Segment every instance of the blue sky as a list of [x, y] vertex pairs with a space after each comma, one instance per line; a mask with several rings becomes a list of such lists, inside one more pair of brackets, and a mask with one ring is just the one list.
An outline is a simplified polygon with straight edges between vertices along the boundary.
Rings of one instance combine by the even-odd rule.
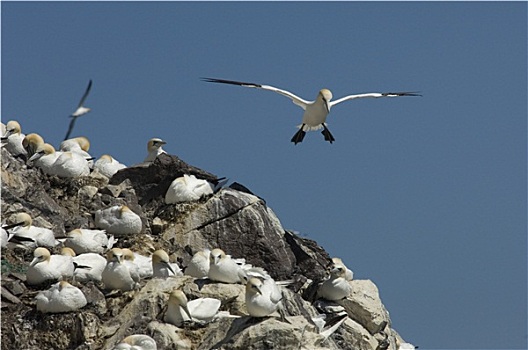
[[[133, 2], [2, 2], [2, 122], [17, 119], [26, 133], [37, 132], [57, 147], [67, 131], [68, 122], [90, 78], [94, 80], [92, 91], [85, 104], [94, 110], [77, 121], [73, 136], [86, 135], [92, 142], [90, 153], [96, 157], [106, 153], [129, 165], [143, 161], [147, 140], [157, 136], [167, 141], [166, 150], [191, 164], [243, 184], [262, 197], [276, 213], [284, 226], [316, 241], [332, 255], [342, 257], [358, 279], [373, 279], [397, 329], [405, 339], [424, 349], [519, 349], [527, 347], [526, 141], [527, 93], [527, 4], [523, 2], [441, 2], [427, 3], [347, 2], [227, 3]], [[350, 101], [333, 107], [327, 123], [337, 142], [328, 144], [319, 132], [308, 133], [303, 143], [294, 146], [290, 141], [303, 112], [286, 98], [268, 91], [201, 82], [200, 77], [222, 78], [268, 84], [291, 91], [311, 101], [322, 87], [331, 89], [335, 99], [351, 93], [420, 90], [424, 96]]]

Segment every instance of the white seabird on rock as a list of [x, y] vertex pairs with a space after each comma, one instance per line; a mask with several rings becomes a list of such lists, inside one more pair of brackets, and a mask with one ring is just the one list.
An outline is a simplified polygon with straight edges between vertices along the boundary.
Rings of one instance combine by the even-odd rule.
[[28, 268], [26, 275], [26, 280], [29, 285], [36, 285], [51, 280], [60, 280], [69, 277], [73, 277], [74, 271], [73, 259], [71, 256], [55, 255], [51, 255], [47, 249], [43, 247], [39, 247], [34, 250], [34, 258]]
[[37, 310], [44, 313], [59, 313], [75, 311], [87, 305], [87, 301], [86, 298], [81, 290], [66, 281], [61, 281], [51, 286], [48, 290], [39, 292], [35, 298]]
[[102, 273], [107, 264], [107, 260], [102, 256], [96, 253], [85, 253], [77, 255], [73, 249], [67, 247], [61, 248], [61, 255], [71, 256], [73, 261], [74, 267], [74, 279], [79, 282], [96, 281], [98, 282], [102, 280]]
[[339, 257], [334, 257], [333, 256], [332, 261], [335, 267], [335, 265], [340, 265], [344, 267], [346, 271], [345, 273], [345, 277], [347, 281], [352, 281], [353, 279], [353, 271], [347, 268], [345, 264], [343, 262]]
[[102, 280], [106, 289], [128, 291], [135, 289], [140, 279], [139, 276], [139, 272], [133, 268], [132, 264], [127, 264], [124, 260], [123, 253], [120, 248], [112, 248], [107, 254], [107, 263], [102, 273]]
[[162, 146], [166, 144], [166, 142], [159, 138], [153, 138], [148, 141], [147, 146], [147, 150], [148, 154], [144, 160], [144, 163], [149, 164], [153, 162], [160, 154], [167, 153], [163, 150]]
[[123, 256], [125, 263], [126, 263], [133, 267], [135, 265], [139, 275], [141, 279], [152, 277], [153, 273], [152, 264], [152, 258], [149, 256], [145, 256], [135, 252], [127, 248], [122, 248]]
[[51, 248], [59, 244], [59, 241], [55, 239], [55, 236], [52, 230], [46, 228], [40, 227], [36, 227], [32, 225], [32, 219], [30, 215], [26, 213], [17, 213], [14, 218], [14, 224], [9, 226], [16, 226], [11, 231], [12, 234], [18, 237], [23, 237], [32, 239], [29, 241], [20, 242], [24, 247], [34, 248], [39, 246]]
[[263, 281], [257, 278], [250, 278], [246, 284], [246, 288], [245, 299], [247, 310], [250, 316], [257, 317], [265, 317], [282, 308], [282, 294], [280, 290], [273, 280], [265, 280]]
[[29, 157], [31, 157], [37, 151], [38, 147], [44, 144], [44, 140], [43, 139], [40, 135], [35, 133], [32, 133], [25, 136], [22, 142], [22, 147], [26, 150], [28, 158]]
[[88, 176], [90, 173], [90, 169], [89, 164], [85, 157], [79, 154], [70, 151], [66, 151], [61, 153], [56, 160], [53, 165], [52, 169], [52, 173], [60, 177], [69, 178], [74, 178], [84, 176]]
[[150, 337], [146, 335], [142, 334], [135, 334], [126, 337], [118, 344], [112, 350], [157, 350], [157, 345], [155, 341]]
[[210, 266], [210, 255], [211, 251], [208, 249], [204, 249], [195, 253], [189, 263], [185, 270], [184, 274], [190, 276], [197, 278], [203, 278], [208, 277], [209, 270]]
[[170, 263], [169, 255], [163, 250], [158, 250], [153, 253], [151, 260], [153, 273], [152, 276], [156, 278], [167, 278], [171, 276], [181, 276], [182, 274], [181, 269], [174, 263]]
[[323, 129], [322, 133], [326, 141], [331, 142], [336, 141], [326, 126], [326, 119], [330, 111], [331, 107], [342, 102], [355, 99], [364, 98], [398, 97], [403, 96], [422, 96], [414, 92], [365, 93], [346, 96], [331, 102], [332, 96], [331, 90], [325, 89], [320, 90], [315, 101], [308, 101], [303, 99], [288, 91], [271, 86], [258, 84], [219, 79], [202, 78], [203, 81], [209, 82], [235, 85], [272, 91], [278, 93], [291, 99], [293, 103], [301, 107], [304, 111], [302, 122], [299, 126], [299, 130], [290, 141], [296, 144], [302, 142], [307, 131]]
[[28, 155], [22, 144], [25, 136], [21, 131], [21, 127], [19, 123], [14, 120], [10, 120], [6, 125], [6, 131], [4, 135], [3, 135], [1, 139], [3, 146], [10, 154], [14, 156], [23, 155]]
[[54, 148], [51, 144], [45, 143], [38, 146], [33, 155], [29, 158], [28, 163], [32, 163], [39, 168], [45, 173], [49, 175], [54, 175], [54, 163], [63, 152], [56, 152]]
[[213, 321], [215, 318], [221, 305], [221, 301], [213, 298], [200, 298], [188, 301], [186, 295], [180, 290], [174, 290], [169, 297], [167, 310], [165, 314], [164, 321], [179, 327], [186, 321], [194, 321], [203, 324]]
[[325, 298], [323, 299], [334, 301], [342, 299], [350, 295], [351, 291], [351, 287], [346, 277], [347, 270], [344, 265], [335, 264], [330, 271], [330, 277], [321, 284], [317, 292], [317, 297], [320, 298]]
[[105, 229], [109, 234], [120, 235], [137, 234], [141, 232], [142, 228], [142, 223], [141, 218], [126, 205], [117, 205], [104, 209], [100, 209], [95, 212], [95, 224], [98, 228]]
[[210, 263], [208, 278], [214, 281], [226, 283], [246, 283], [244, 276], [255, 277], [262, 277], [269, 276], [265, 270], [259, 267], [254, 267], [250, 264], [246, 264], [244, 259], [237, 258], [236, 260], [229, 255], [226, 255], [224, 251], [218, 248], [211, 250], [209, 259]]
[[165, 196], [165, 203], [169, 204], [192, 201], [198, 200], [203, 196], [213, 194], [214, 186], [206, 180], [198, 179], [193, 175], [189, 175], [185, 174], [184, 176], [176, 178], [171, 184], [168, 189]]
[[107, 154], [103, 154], [95, 163], [94, 166], [94, 170], [96, 170], [103, 175], [110, 178], [118, 171], [122, 169], [126, 168], [126, 166]]
[[73, 249], [77, 254], [88, 253], [103, 253], [106, 249], [110, 249], [109, 243], [109, 239], [107, 235], [105, 230], [87, 229], [74, 229], [66, 234], [67, 237], [64, 242], [65, 246]]

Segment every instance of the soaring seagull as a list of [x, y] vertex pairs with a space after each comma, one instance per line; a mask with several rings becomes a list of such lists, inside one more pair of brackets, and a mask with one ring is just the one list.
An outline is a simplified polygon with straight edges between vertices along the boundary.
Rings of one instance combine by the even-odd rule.
[[323, 129], [322, 133], [325, 140], [331, 143], [336, 140], [330, 132], [325, 122], [332, 106], [345, 101], [361, 98], [400, 97], [398, 96], [422, 96], [416, 92], [398, 92], [376, 93], [368, 93], [349, 95], [333, 101], [331, 101], [332, 97], [331, 91], [327, 89], [321, 89], [315, 101], [308, 101], [303, 99], [288, 91], [267, 85], [211, 78], [202, 78], [203, 81], [214, 83], [218, 83], [235, 85], [272, 91], [278, 93], [291, 99], [293, 103], [301, 107], [304, 111], [302, 122], [297, 131], [291, 140], [295, 144], [302, 142], [307, 131]]
[[76, 110], [70, 117], [71, 119], [67, 133], [64, 139], [64, 141], [68, 139], [74, 126], [76, 119], [81, 116], [89, 112], [90, 112], [91, 108], [84, 107], [83, 105], [91, 89], [92, 85], [92, 80], [90, 80], [85, 92], [80, 101]]

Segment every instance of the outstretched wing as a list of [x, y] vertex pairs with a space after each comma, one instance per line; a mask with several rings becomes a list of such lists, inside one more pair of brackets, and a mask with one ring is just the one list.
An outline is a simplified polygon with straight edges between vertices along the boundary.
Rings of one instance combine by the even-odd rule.
[[278, 93], [291, 99], [293, 103], [299, 106], [304, 109], [305, 109], [307, 105], [312, 103], [312, 101], [308, 101], [303, 99], [288, 91], [271, 86], [252, 83], [243, 82], [227, 80], [222, 79], [206, 78], [201, 78], [201, 80], [206, 82], [228, 84], [241, 86], [255, 88], [272, 91]]
[[416, 93], [418, 92], [389, 92], [387, 93], [367, 93], [351, 95], [346, 96], [336, 100], [332, 101], [329, 102], [329, 107], [331, 107], [342, 102], [354, 99], [365, 98], [374, 98], [389, 97], [412, 96], [421, 96], [423, 95]]
[[69, 137], [73, 129], [75, 122], [78, 117], [76, 116], [70, 116], [71, 119], [67, 133], [64, 139], [65, 140], [67, 140]]
[[80, 101], [78, 105], [78, 108], [82, 106], [83, 106], [84, 103], [91, 89], [92, 85], [92, 80], [90, 80], [86, 90]]

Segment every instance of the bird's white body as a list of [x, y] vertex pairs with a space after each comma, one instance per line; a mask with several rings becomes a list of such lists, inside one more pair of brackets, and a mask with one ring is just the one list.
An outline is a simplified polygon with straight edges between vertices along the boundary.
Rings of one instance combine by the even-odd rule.
[[183, 275], [179, 266], [175, 263], [171, 263], [168, 255], [165, 251], [161, 250], [156, 250], [153, 254], [151, 258], [152, 272], [152, 276], [155, 278], [167, 278], [173, 276], [181, 276]]
[[342, 265], [334, 265], [331, 271], [329, 278], [322, 283], [319, 287], [317, 294], [318, 297], [333, 301], [339, 300], [345, 298], [350, 295], [351, 291], [351, 287], [346, 277], [346, 267]]
[[330, 90], [326, 89], [320, 90], [317, 98], [313, 101], [308, 101], [303, 99], [288, 91], [271, 86], [252, 83], [247, 83], [235, 81], [219, 79], [204, 78], [203, 80], [209, 82], [235, 85], [272, 91], [282, 95], [291, 99], [293, 103], [301, 107], [304, 111], [302, 123], [299, 127], [300, 130], [295, 134], [291, 141], [296, 144], [302, 141], [306, 131], [317, 130], [324, 128], [323, 133], [325, 140], [331, 143], [335, 140], [326, 126], [326, 119], [330, 111], [332, 106], [342, 102], [354, 99], [365, 98], [395, 97], [402, 96], [421, 96], [413, 92], [381, 93], [369, 93], [350, 95], [331, 101], [333, 96]]
[[90, 147], [90, 143], [88, 139], [83, 136], [65, 140], [60, 144], [59, 150], [62, 152], [71, 152], [79, 155], [83, 157], [88, 163], [89, 168], [92, 169], [94, 165], [93, 157], [88, 153]]
[[211, 251], [209, 249], [205, 249], [195, 253], [192, 258], [187, 267], [184, 274], [190, 276], [197, 278], [203, 278], [208, 276], [210, 265], [210, 255]]
[[124, 205], [117, 205], [105, 209], [97, 210], [95, 213], [95, 224], [98, 228], [105, 229], [108, 233], [116, 235], [124, 235], [141, 233], [142, 227], [142, 222], [140, 217], [126, 206]]
[[109, 155], [105, 154], [96, 161], [94, 165], [94, 170], [96, 170], [103, 175], [110, 178], [118, 171], [127, 167]]
[[213, 194], [213, 185], [206, 180], [198, 179], [193, 175], [189, 175], [185, 174], [184, 176], [176, 178], [171, 184], [168, 189], [165, 196], [165, 203], [169, 204], [192, 201], [195, 201], [199, 199], [203, 196]]
[[210, 254], [210, 265], [208, 274], [208, 278], [214, 281], [228, 283], [241, 283], [240, 272], [242, 268], [231, 256], [227, 255], [220, 249], [213, 249]]
[[137, 271], [137, 273], [141, 279], [152, 277], [153, 273], [152, 260], [150, 256], [145, 256], [138, 253], [134, 252], [127, 248], [122, 249], [125, 262], [131, 271]]
[[136, 270], [132, 264], [125, 263], [122, 250], [118, 248], [114, 248], [107, 253], [107, 263], [102, 273], [102, 280], [106, 289], [128, 291], [135, 289], [139, 280], [139, 273], [136, 265]]
[[37, 310], [44, 313], [59, 313], [75, 311], [87, 305], [87, 300], [83, 293], [79, 288], [73, 286], [67, 282], [61, 281], [51, 286], [49, 290], [41, 291], [35, 298]]
[[69, 277], [73, 277], [74, 269], [73, 260], [71, 256], [55, 255], [51, 255], [49, 251], [46, 248], [40, 247], [35, 249], [34, 254], [34, 258], [28, 268], [26, 275], [26, 280], [29, 285], [36, 285], [48, 281], [57, 281]]
[[148, 141], [147, 146], [147, 151], [148, 153], [144, 161], [145, 164], [149, 164], [155, 160], [160, 154], [167, 153], [163, 150], [162, 146], [167, 143], [166, 142], [158, 138], [153, 138]]
[[36, 149], [34, 154], [29, 158], [29, 162], [33, 162], [33, 164], [41, 169], [45, 173], [49, 175], [54, 175], [54, 165], [58, 158], [63, 152], [56, 152], [54, 148], [51, 144], [46, 143], [41, 145]]
[[77, 254], [88, 253], [103, 253], [108, 246], [109, 239], [107, 235], [105, 230], [80, 229], [76, 229], [66, 233], [67, 237], [64, 243], [65, 246], [73, 249]]
[[114, 347], [113, 350], [157, 350], [157, 345], [155, 341], [150, 337], [146, 335], [142, 334], [135, 334], [127, 337]]
[[64, 178], [74, 178], [84, 176], [88, 176], [90, 173], [90, 168], [88, 162], [86, 158], [76, 153], [70, 151], [66, 151], [61, 153], [53, 164], [52, 171], [53, 174]]
[[169, 298], [167, 310], [164, 317], [164, 321], [180, 327], [185, 321], [192, 321], [204, 324], [213, 321], [217, 315], [221, 304], [220, 300], [212, 298], [199, 298], [189, 301], [187, 299], [184, 293], [180, 291], [174, 291]]
[[257, 278], [250, 278], [246, 285], [245, 301], [247, 310], [250, 316], [257, 317], [264, 317], [269, 315], [278, 310], [282, 307], [282, 294], [279, 288], [271, 278], [263, 281]]
[[82, 253], [84, 254], [77, 255], [73, 257], [73, 262], [79, 266], [74, 270], [74, 280], [81, 282], [94, 281], [98, 282], [102, 280], [102, 273], [107, 264], [107, 260], [102, 256], [96, 253]]
[[7, 123], [6, 128], [5, 134], [2, 135], [2, 143], [4, 148], [10, 153], [14, 156], [21, 155], [27, 155], [27, 152], [23, 146], [23, 142], [25, 135], [21, 132], [21, 128], [18, 122], [12, 120]]
[[33, 239], [30, 241], [19, 242], [24, 246], [30, 248], [42, 247], [46, 247], [51, 248], [55, 246], [60, 243], [55, 238], [54, 232], [49, 229], [40, 227], [36, 227], [32, 225], [32, 218], [26, 213], [18, 213], [15, 217], [15, 221], [23, 224], [12, 229], [11, 233], [16, 236], [29, 238]]

